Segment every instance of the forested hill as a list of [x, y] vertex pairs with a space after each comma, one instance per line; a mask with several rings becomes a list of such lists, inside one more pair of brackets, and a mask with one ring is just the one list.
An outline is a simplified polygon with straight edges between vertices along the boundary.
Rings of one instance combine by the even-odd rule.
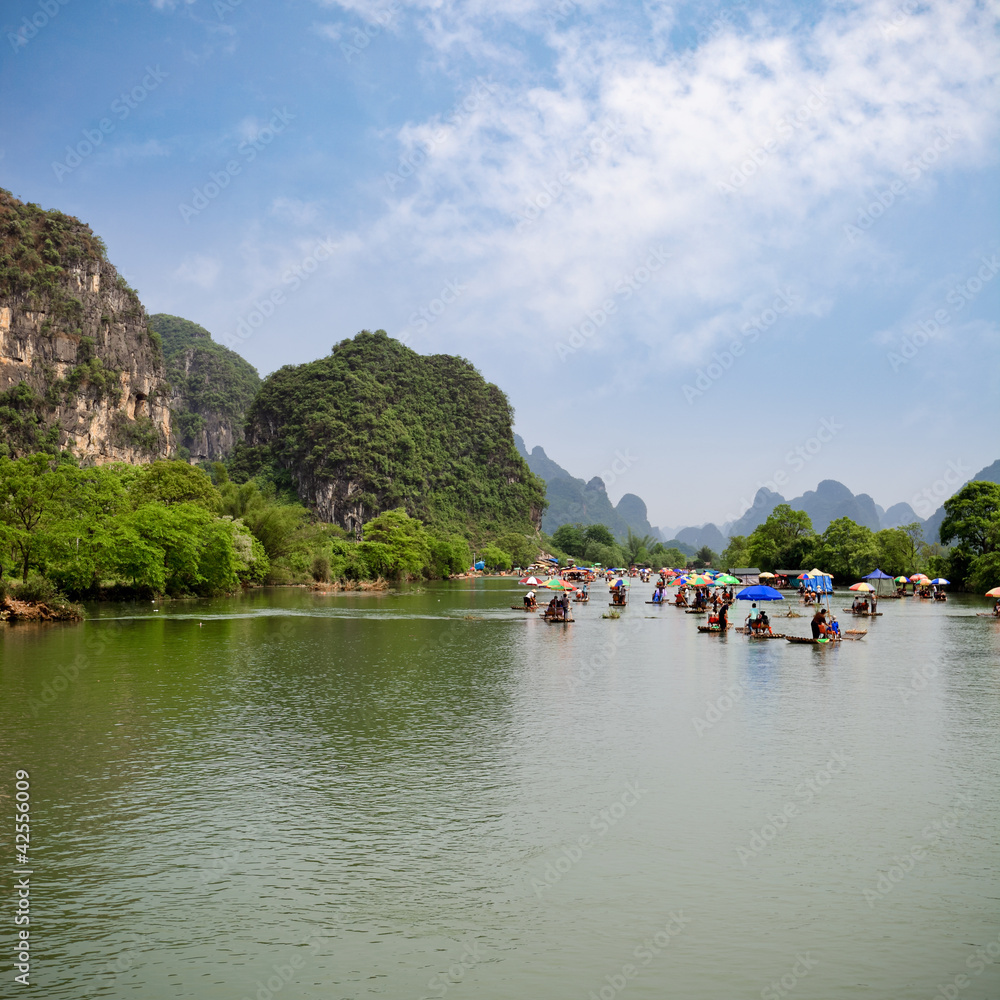
[[255, 368], [237, 353], [214, 341], [208, 331], [196, 323], [169, 314], [156, 314], [149, 317], [150, 328], [161, 336], [169, 383], [172, 388], [170, 399], [171, 423], [180, 457], [212, 461], [224, 459], [242, 438], [245, 416], [261, 384], [260, 378]]
[[532, 473], [515, 448], [512, 430], [512, 410], [505, 394], [462, 358], [446, 355], [421, 356], [381, 330], [361, 333], [336, 345], [331, 354], [314, 362], [281, 368], [265, 380], [247, 416], [246, 443], [238, 448], [232, 465], [234, 478], [270, 469], [289, 475], [301, 498], [323, 519], [358, 534], [363, 524], [381, 511], [401, 507], [435, 527], [461, 531], [474, 540], [503, 530], [533, 532], [538, 528], [546, 501], [544, 483]]

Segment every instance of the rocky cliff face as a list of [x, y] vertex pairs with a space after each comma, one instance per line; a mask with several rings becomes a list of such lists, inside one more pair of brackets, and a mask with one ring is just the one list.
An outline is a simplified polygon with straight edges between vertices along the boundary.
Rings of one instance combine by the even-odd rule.
[[0, 438], [8, 454], [18, 455], [41, 448], [69, 448], [82, 463], [141, 462], [170, 454], [170, 413], [164, 363], [158, 340], [148, 332], [145, 312], [137, 296], [104, 258], [102, 243], [78, 220], [21, 203], [0, 190]]
[[157, 314], [150, 317], [150, 326], [162, 339], [168, 379], [172, 388], [169, 404], [172, 412], [172, 424], [179, 455], [192, 461], [226, 459], [237, 443], [243, 440], [246, 413], [260, 388], [260, 378], [253, 366], [234, 351], [214, 342], [209, 331], [191, 321], [166, 314]]

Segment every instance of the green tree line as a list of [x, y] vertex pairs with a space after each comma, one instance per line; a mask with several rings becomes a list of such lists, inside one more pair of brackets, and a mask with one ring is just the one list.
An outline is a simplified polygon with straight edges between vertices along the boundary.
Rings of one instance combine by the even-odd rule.
[[946, 514], [937, 540], [925, 540], [919, 521], [902, 527], [873, 531], [845, 517], [832, 521], [822, 534], [815, 532], [808, 514], [780, 504], [749, 536], [732, 536], [719, 562], [724, 568], [755, 567], [764, 570], [819, 567], [839, 581], [858, 580], [878, 567], [892, 576], [909, 575], [920, 572], [949, 579], [953, 586], [978, 591], [1000, 585], [1000, 486], [987, 482], [970, 482], [944, 504]]
[[[74, 599], [145, 594], [206, 595], [235, 592], [247, 586], [315, 581], [434, 578], [466, 571], [473, 558], [469, 543], [460, 533], [433, 531], [401, 509], [387, 510], [366, 522], [360, 542], [335, 525], [318, 522], [304, 506], [267, 480], [231, 481], [223, 464], [215, 463], [210, 473], [181, 461], [158, 461], [141, 467], [121, 464], [79, 468], [68, 455], [38, 453], [15, 459], [0, 456], [0, 584], [16, 581], [38, 593], [37, 576]], [[515, 558], [523, 566], [533, 560], [539, 548], [530, 536], [509, 531], [495, 538], [478, 554], [492, 566], [509, 569]]]

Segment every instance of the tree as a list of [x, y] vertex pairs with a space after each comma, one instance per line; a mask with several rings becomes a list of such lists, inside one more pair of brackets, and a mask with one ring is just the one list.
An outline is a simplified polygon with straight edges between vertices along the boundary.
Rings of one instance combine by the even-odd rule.
[[958, 546], [974, 556], [992, 552], [1000, 548], [1000, 484], [983, 481], [975, 481], [967, 484], [944, 503], [945, 517], [940, 528], [941, 543], [949, 544], [957, 538]]
[[628, 527], [624, 551], [628, 565], [637, 565], [649, 562], [650, 558], [649, 550], [657, 544], [657, 540], [652, 535], [638, 536]]
[[362, 557], [380, 575], [393, 579], [398, 579], [407, 576], [418, 576], [430, 560], [429, 536], [421, 521], [406, 514], [403, 508], [384, 512], [364, 525], [364, 541], [358, 544]]
[[222, 498], [208, 475], [202, 470], [183, 461], [159, 460], [143, 468], [130, 489], [136, 506], [146, 503], [155, 502], [163, 504], [196, 503], [213, 512], [220, 511], [222, 504]]
[[746, 536], [739, 535], [730, 537], [726, 548], [720, 556], [720, 566], [728, 570], [735, 568], [745, 568], [749, 567], [750, 546]]
[[66, 480], [67, 466], [57, 466], [55, 457], [39, 452], [14, 460], [0, 456], [0, 537], [4, 550], [14, 556], [19, 566], [23, 582], [27, 581], [29, 569], [44, 532], [54, 524], [64, 510], [69, 492]]
[[687, 556], [677, 548], [664, 546], [663, 542], [657, 542], [649, 551], [652, 561], [660, 567], [679, 567], [685, 565]]
[[774, 509], [765, 522], [754, 529], [748, 540], [748, 561], [762, 569], [770, 571], [782, 564], [786, 567], [800, 567], [812, 552], [812, 542], [815, 537], [808, 513], [793, 510], [788, 504], [780, 504]]
[[493, 544], [488, 544], [480, 550], [479, 555], [488, 568], [507, 570], [511, 569], [513, 564], [511, 555]]
[[605, 546], [612, 546], [616, 545], [616, 541], [610, 530], [604, 524], [592, 524], [587, 526], [584, 532], [585, 541]]
[[696, 562], [695, 564], [698, 568], [709, 567], [715, 564], [718, 560], [718, 556], [709, 546], [705, 545], [696, 552], [695, 557]]
[[876, 568], [880, 553], [875, 534], [868, 528], [857, 524], [849, 518], [843, 517], [832, 522], [820, 537], [813, 555], [816, 561], [823, 564], [822, 568], [837, 580], [858, 579]]
[[497, 537], [495, 544], [501, 549], [510, 554], [514, 566], [525, 567], [531, 564], [537, 556], [539, 551], [539, 545], [523, 534], [515, 532], [506, 532]]
[[585, 545], [585, 537], [581, 525], [575, 524], [565, 524], [556, 529], [552, 536], [553, 543], [561, 550], [572, 556], [579, 557], [583, 556]]

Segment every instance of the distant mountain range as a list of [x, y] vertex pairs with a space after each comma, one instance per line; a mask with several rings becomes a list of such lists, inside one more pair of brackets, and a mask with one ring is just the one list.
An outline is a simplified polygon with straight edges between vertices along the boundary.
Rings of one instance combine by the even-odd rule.
[[537, 446], [529, 453], [521, 436], [514, 434], [515, 446], [532, 471], [546, 482], [549, 506], [542, 518], [542, 530], [551, 535], [557, 528], [566, 523], [604, 524], [620, 542], [625, 540], [629, 529], [641, 536], [650, 535], [660, 539], [660, 533], [648, 521], [646, 505], [641, 498], [633, 494], [624, 494], [615, 506], [608, 497], [604, 480], [596, 476], [587, 481], [573, 476], [547, 456], [543, 448]]
[[[867, 494], [854, 494], [839, 481], [823, 480], [812, 490], [790, 500], [764, 487], [758, 490], [751, 505], [738, 520], [718, 526], [712, 523], [677, 529], [660, 529], [650, 525], [645, 501], [634, 494], [624, 494], [616, 505], [611, 505], [602, 479], [596, 476], [588, 481], [574, 477], [546, 455], [542, 447], [536, 446], [529, 455], [521, 437], [515, 433], [515, 444], [533, 472], [546, 481], [550, 506], [543, 517], [542, 528], [549, 535], [564, 523], [604, 523], [618, 539], [624, 540], [628, 529], [639, 535], [650, 534], [690, 555], [706, 544], [717, 553], [726, 548], [728, 537], [749, 534], [767, 518], [777, 505], [784, 503], [809, 514], [815, 531], [822, 532], [835, 520], [844, 516], [874, 531], [918, 522], [923, 526], [925, 540], [937, 542], [939, 529], [944, 517], [943, 505], [924, 521], [908, 502], [900, 502], [884, 510]], [[1000, 459], [976, 474], [972, 479], [1000, 483]]]

